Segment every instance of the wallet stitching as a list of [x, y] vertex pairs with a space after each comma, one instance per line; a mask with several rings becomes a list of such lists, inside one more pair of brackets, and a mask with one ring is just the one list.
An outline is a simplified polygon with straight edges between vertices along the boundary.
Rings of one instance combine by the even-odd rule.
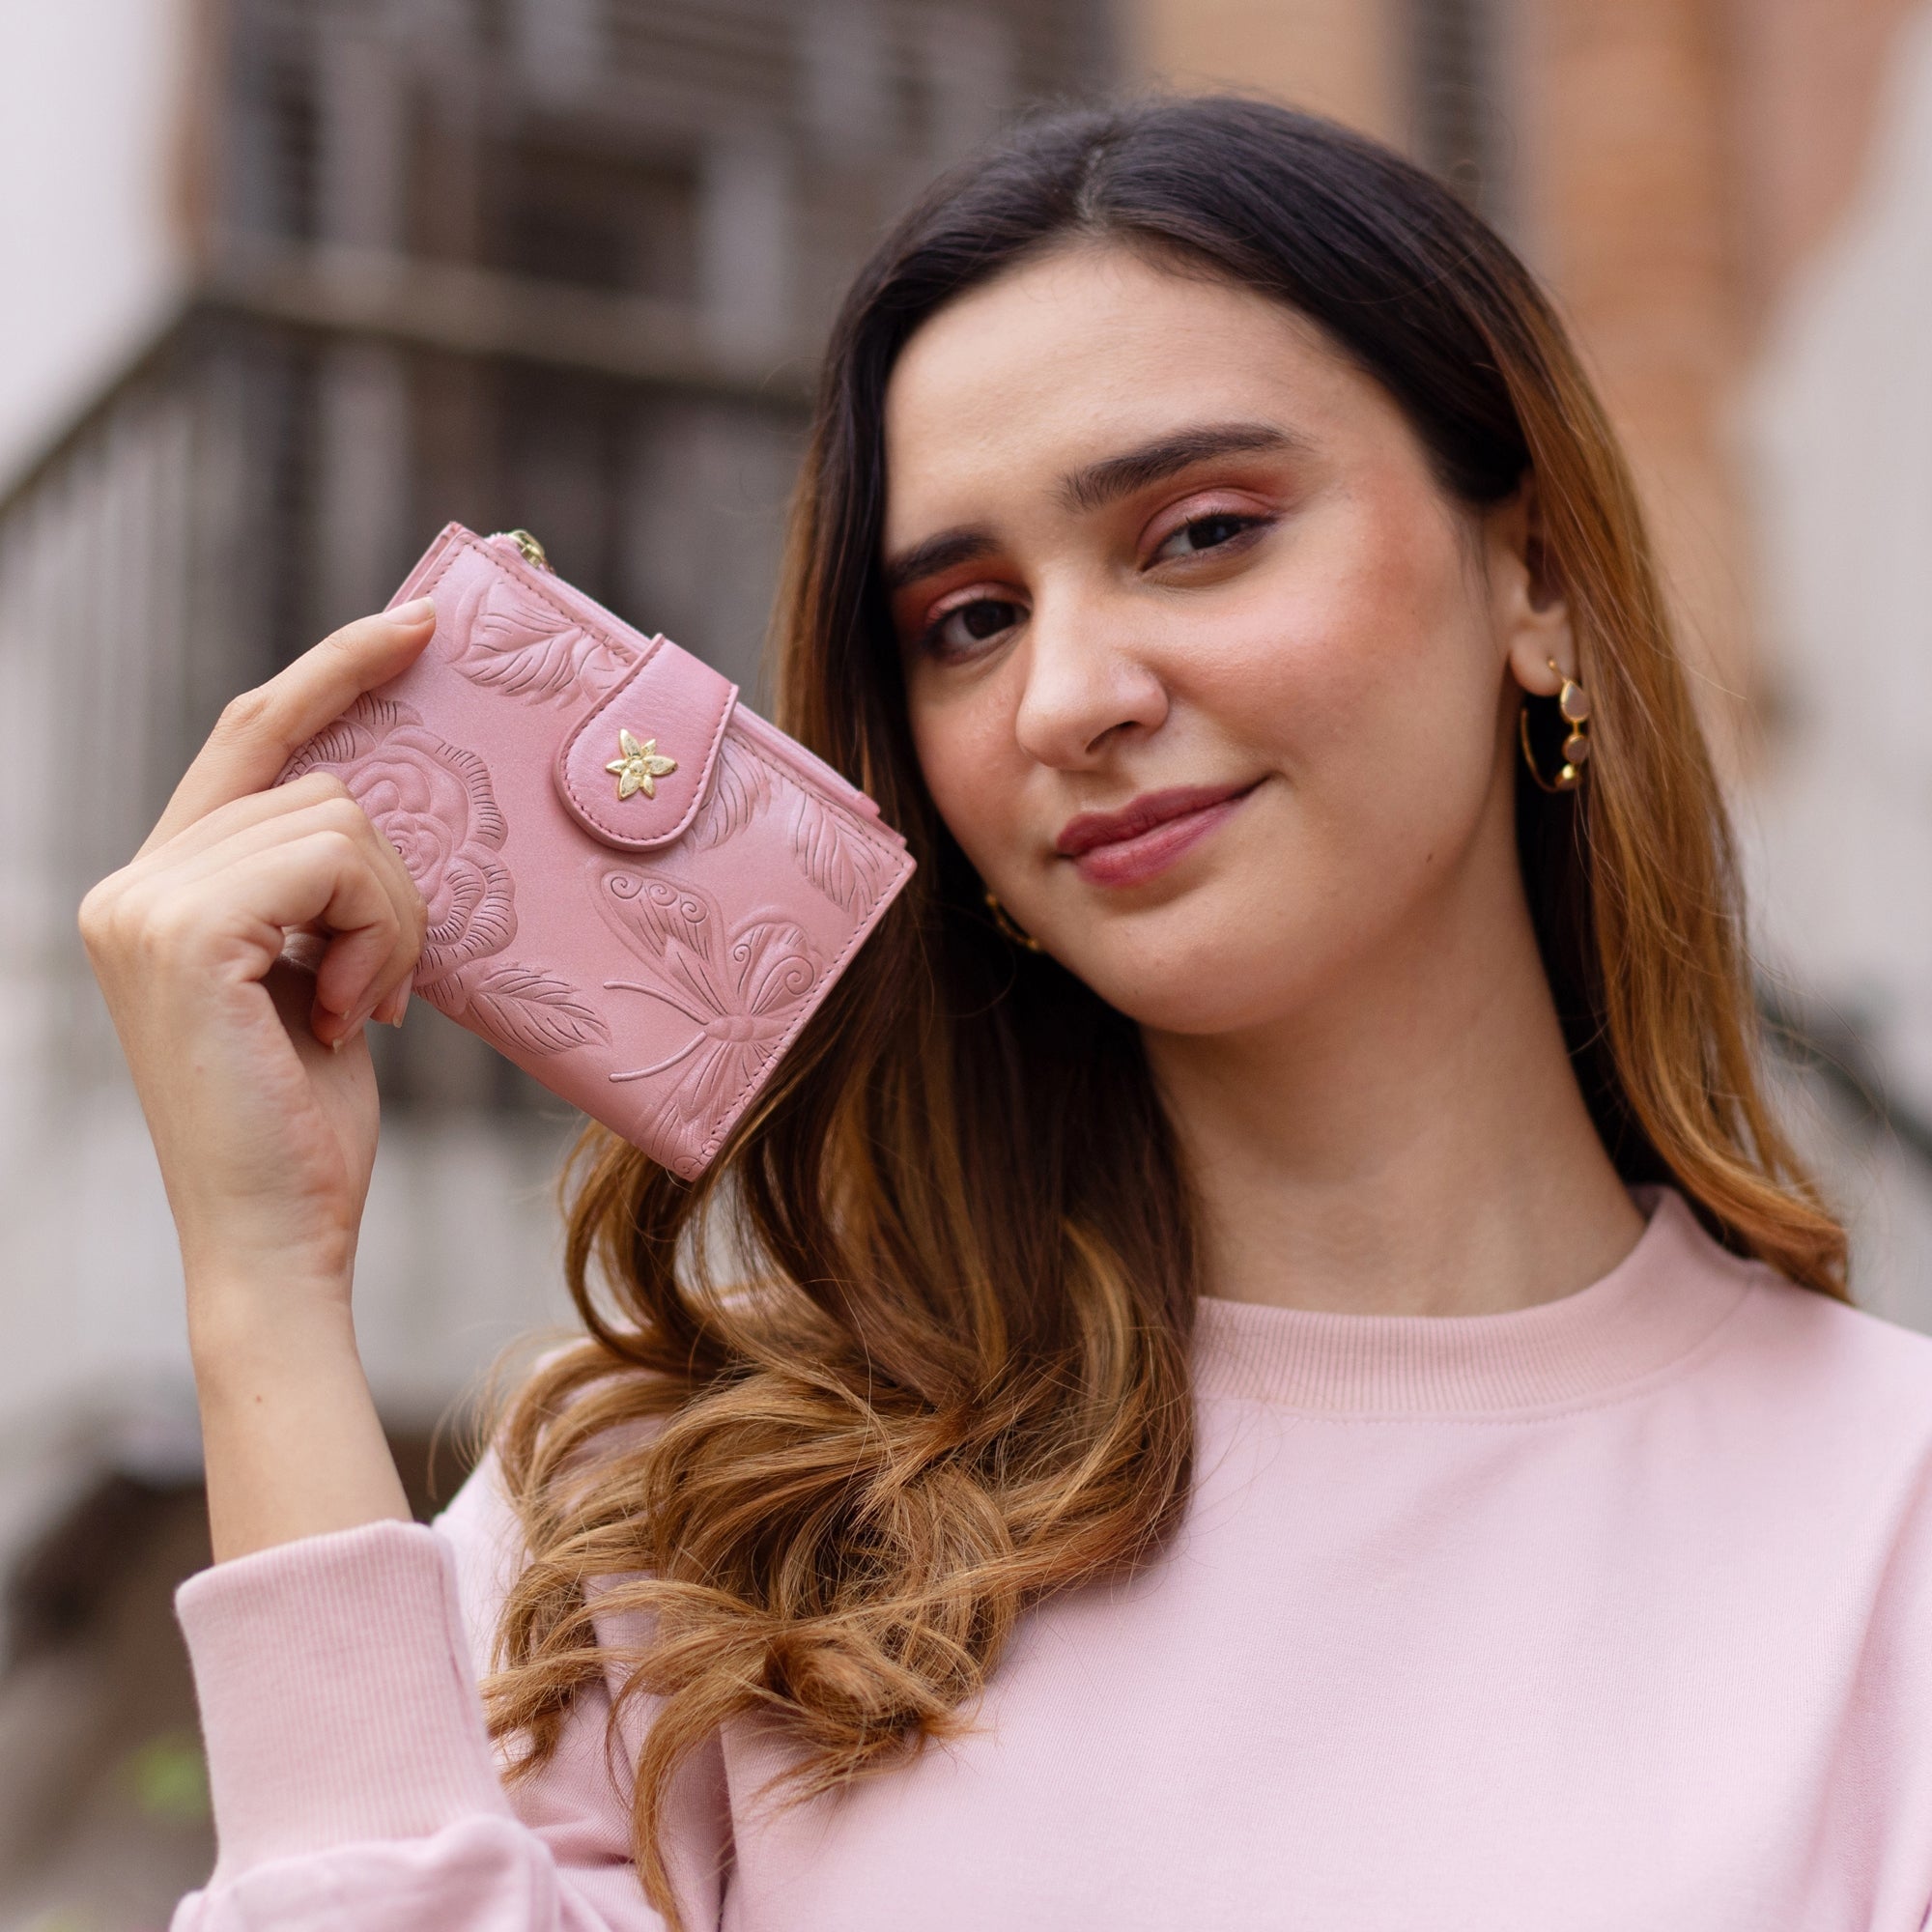
[[[641, 642], [643, 653], [618, 682], [597, 701], [566, 738], [554, 766], [558, 784], [591, 835], [624, 849], [651, 852], [672, 844], [687, 832], [704, 801], [718, 753], [737, 698], [736, 687], [724, 680], [730, 692], [701, 765], [692, 804], [673, 828], [639, 845], [600, 825], [571, 780], [567, 761], [577, 741], [651, 664], [669, 640], [661, 633], [649, 639], [626, 626]], [[611, 634], [591, 623], [554, 595], [531, 567], [517, 562], [466, 532], [458, 536], [422, 588], [426, 591], [449, 567], [458, 550], [474, 550], [490, 566], [509, 572], [563, 620], [612, 642]]]
[[[710, 1139], [694, 1157], [702, 1166], [709, 1160], [736, 1125], [742, 1109], [764, 1080], [770, 1067], [787, 1051], [793, 1039], [816, 1010], [829, 985], [837, 979], [847, 958], [870, 932], [885, 907], [902, 886], [914, 866], [903, 846], [892, 847], [848, 808], [835, 801], [834, 806], [873, 846], [893, 860], [895, 869], [814, 985], [810, 996], [765, 1062], [748, 1079], [724, 1113]], [[753, 753], [768, 771], [777, 769], [769, 757]]]
[[[490, 548], [487, 542], [467, 531], [459, 531], [429, 576], [412, 593], [417, 596], [426, 594], [440, 577], [449, 569], [457, 549], [474, 549], [493, 566], [515, 573], [527, 588], [566, 621], [583, 626], [583, 619], [554, 597], [533, 566]], [[809, 775], [788, 762], [775, 763], [769, 754], [753, 747], [752, 754], [763, 765], [795, 784], [806, 784], [836, 809], [873, 844], [890, 857], [904, 852], [904, 839], [888, 836], [879, 824], [831, 794], [820, 790]], [[612, 615], [612, 621], [640, 639], [644, 653], [624, 678], [595, 706], [598, 711], [612, 700], [623, 686], [656, 657], [660, 647], [672, 641], [661, 633], [647, 639]], [[720, 725], [707, 754], [698, 788], [698, 805], [708, 785], [710, 770], [738, 702], [738, 688], [732, 685], [733, 698], [724, 708]], [[696, 805], [679, 830], [688, 829], [688, 820], [696, 815]], [[576, 728], [587, 728], [595, 712]], [[615, 838], [620, 835], [599, 833], [600, 837]], [[671, 836], [665, 835], [665, 843], [671, 842]], [[573, 800], [582, 805], [573, 792]]]
[[[582, 617], [557, 599], [533, 567], [501, 552], [491, 550], [486, 542], [466, 531], [456, 538], [456, 547], [474, 550], [495, 567], [511, 572], [534, 594], [565, 621], [588, 629]], [[659, 646], [668, 641], [662, 634], [646, 639], [631, 626], [625, 625], [642, 643], [643, 655], [635, 668], [639, 668], [656, 655]]]
[[688, 832], [706, 797], [719, 750], [737, 700], [736, 687], [724, 681], [730, 695], [723, 708], [699, 772], [692, 805], [669, 831], [654, 835], [648, 843], [637, 844], [607, 829], [597, 820], [572, 781], [568, 761], [577, 743], [654, 662], [659, 645], [669, 641], [660, 636], [646, 656], [596, 702], [566, 738], [554, 763], [556, 781], [583, 823], [601, 839], [626, 849], [647, 852], [668, 848]]
[[[661, 633], [648, 639], [632, 631], [642, 642], [642, 654], [612, 689], [596, 701], [566, 738], [554, 765], [556, 781], [588, 832], [602, 840], [621, 840], [621, 835], [611, 834], [598, 823], [570, 780], [567, 761], [577, 740], [654, 660], [668, 639]], [[607, 644], [613, 640], [610, 633], [592, 625], [554, 596], [530, 566], [515, 563], [504, 554], [491, 550], [485, 542], [466, 533], [459, 535], [424, 589], [448, 569], [458, 550], [473, 550], [492, 567], [511, 573], [534, 595], [565, 622], [600, 636]], [[691, 808], [668, 833], [660, 836], [660, 843], [668, 845], [683, 835], [701, 806], [736, 693], [734, 689], [701, 769]], [[619, 842], [619, 849], [656, 850], [657, 844], [640, 847]]]
[[420, 582], [413, 585], [406, 582], [404, 589], [412, 592], [413, 597], [420, 597], [428, 594], [451, 566], [459, 550], [468, 546], [464, 538], [457, 538], [452, 541]]

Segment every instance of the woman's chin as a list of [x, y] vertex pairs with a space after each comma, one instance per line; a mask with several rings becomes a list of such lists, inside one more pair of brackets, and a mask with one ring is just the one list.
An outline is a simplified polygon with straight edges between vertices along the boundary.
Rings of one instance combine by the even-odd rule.
[[1256, 947], [1251, 931], [1246, 944], [1194, 933], [1174, 947], [1127, 949], [1113, 956], [1094, 957], [1090, 948], [1086, 961], [1068, 957], [1065, 962], [1101, 998], [1138, 1024], [1153, 1031], [1194, 1036], [1237, 1032], [1284, 1018], [1306, 993], [1306, 973], [1284, 973], [1282, 949]]

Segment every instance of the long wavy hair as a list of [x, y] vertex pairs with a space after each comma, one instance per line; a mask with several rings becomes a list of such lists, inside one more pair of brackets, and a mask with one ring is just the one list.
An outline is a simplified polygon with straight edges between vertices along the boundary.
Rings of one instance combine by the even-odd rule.
[[[831, 338], [793, 521], [778, 633], [781, 724], [870, 792], [908, 838], [920, 869], [712, 1170], [688, 1185], [600, 1127], [585, 1132], [566, 1176], [568, 1279], [590, 1338], [538, 1371], [510, 1404], [497, 1441], [530, 1557], [506, 1601], [491, 1716], [525, 1769], [544, 1762], [576, 1697], [618, 1668], [622, 1696], [659, 1699], [635, 1771], [635, 1845], [645, 1891], [675, 1916], [660, 1832], [676, 1767], [729, 1720], [757, 1719], [784, 1742], [793, 1794], [821, 1794], [956, 1729], [1031, 1603], [1125, 1569], [1157, 1550], [1186, 1504], [1193, 1446], [1188, 1338], [1199, 1281], [1190, 1184], [1133, 1025], [1050, 958], [1016, 950], [987, 920], [977, 878], [936, 813], [914, 754], [880, 576], [884, 393], [898, 352], [927, 318], [966, 291], [1058, 244], [1107, 242], [1216, 275], [1298, 310], [1396, 399], [1452, 497], [1481, 508], [1536, 480], [1547, 566], [1570, 601], [1596, 748], [1581, 790], [1551, 797], [1518, 776], [1518, 846], [1542, 953], [1584, 1096], [1620, 1175], [1678, 1186], [1720, 1241], [1826, 1294], [1844, 1293], [1845, 1244], [1765, 1103], [1732, 844], [1624, 460], [1558, 320], [1511, 250], [1444, 186], [1380, 146], [1321, 120], [1247, 99], [1167, 99], [1041, 119], [937, 185], [885, 241], [854, 284]], [[650, 1636], [612, 1660], [591, 1621], [639, 1610]]]

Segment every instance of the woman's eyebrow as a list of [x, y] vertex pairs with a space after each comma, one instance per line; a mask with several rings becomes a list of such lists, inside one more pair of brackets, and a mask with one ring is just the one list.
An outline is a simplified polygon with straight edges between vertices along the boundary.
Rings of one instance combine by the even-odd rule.
[[[1058, 489], [1062, 501], [1076, 511], [1090, 511], [1201, 462], [1225, 455], [1308, 448], [1307, 439], [1279, 426], [1256, 421], [1195, 426], [1168, 434], [1124, 452], [1089, 465], [1064, 477]], [[889, 596], [922, 579], [990, 554], [998, 548], [996, 538], [985, 528], [963, 526], [936, 532], [884, 561], [882, 584]]]
[[982, 528], [957, 527], [933, 534], [887, 559], [882, 568], [882, 583], [889, 595], [920, 580], [991, 554], [998, 547], [992, 533]]
[[1058, 491], [1062, 501], [1071, 510], [1089, 512], [1208, 459], [1231, 454], [1306, 448], [1306, 440], [1277, 425], [1258, 422], [1200, 425], [1166, 435], [1127, 451], [1082, 468], [1064, 478]]

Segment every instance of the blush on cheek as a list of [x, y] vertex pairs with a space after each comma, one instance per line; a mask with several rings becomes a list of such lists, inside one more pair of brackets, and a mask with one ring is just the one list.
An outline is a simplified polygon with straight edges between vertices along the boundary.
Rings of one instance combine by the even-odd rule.
[[991, 692], [978, 692], [943, 704], [921, 704], [916, 687], [909, 695], [913, 742], [922, 775], [942, 820], [977, 869], [988, 882], [1009, 871], [1018, 861], [1025, 841], [1016, 805], [1028, 777], [1013, 737], [1012, 708]]
[[1460, 714], [1463, 685], [1494, 679], [1487, 645], [1471, 635], [1476, 602], [1465, 551], [1437, 502], [1412, 503], [1413, 491], [1394, 483], [1355, 493], [1309, 534], [1300, 568], [1276, 586], [1258, 585], [1253, 606], [1238, 613], [1228, 646], [1206, 657], [1216, 686], [1211, 702], [1233, 728], [1252, 730], [1299, 757], [1341, 759], [1373, 767], [1396, 755], [1417, 717], [1448, 703], [1443, 724]]

